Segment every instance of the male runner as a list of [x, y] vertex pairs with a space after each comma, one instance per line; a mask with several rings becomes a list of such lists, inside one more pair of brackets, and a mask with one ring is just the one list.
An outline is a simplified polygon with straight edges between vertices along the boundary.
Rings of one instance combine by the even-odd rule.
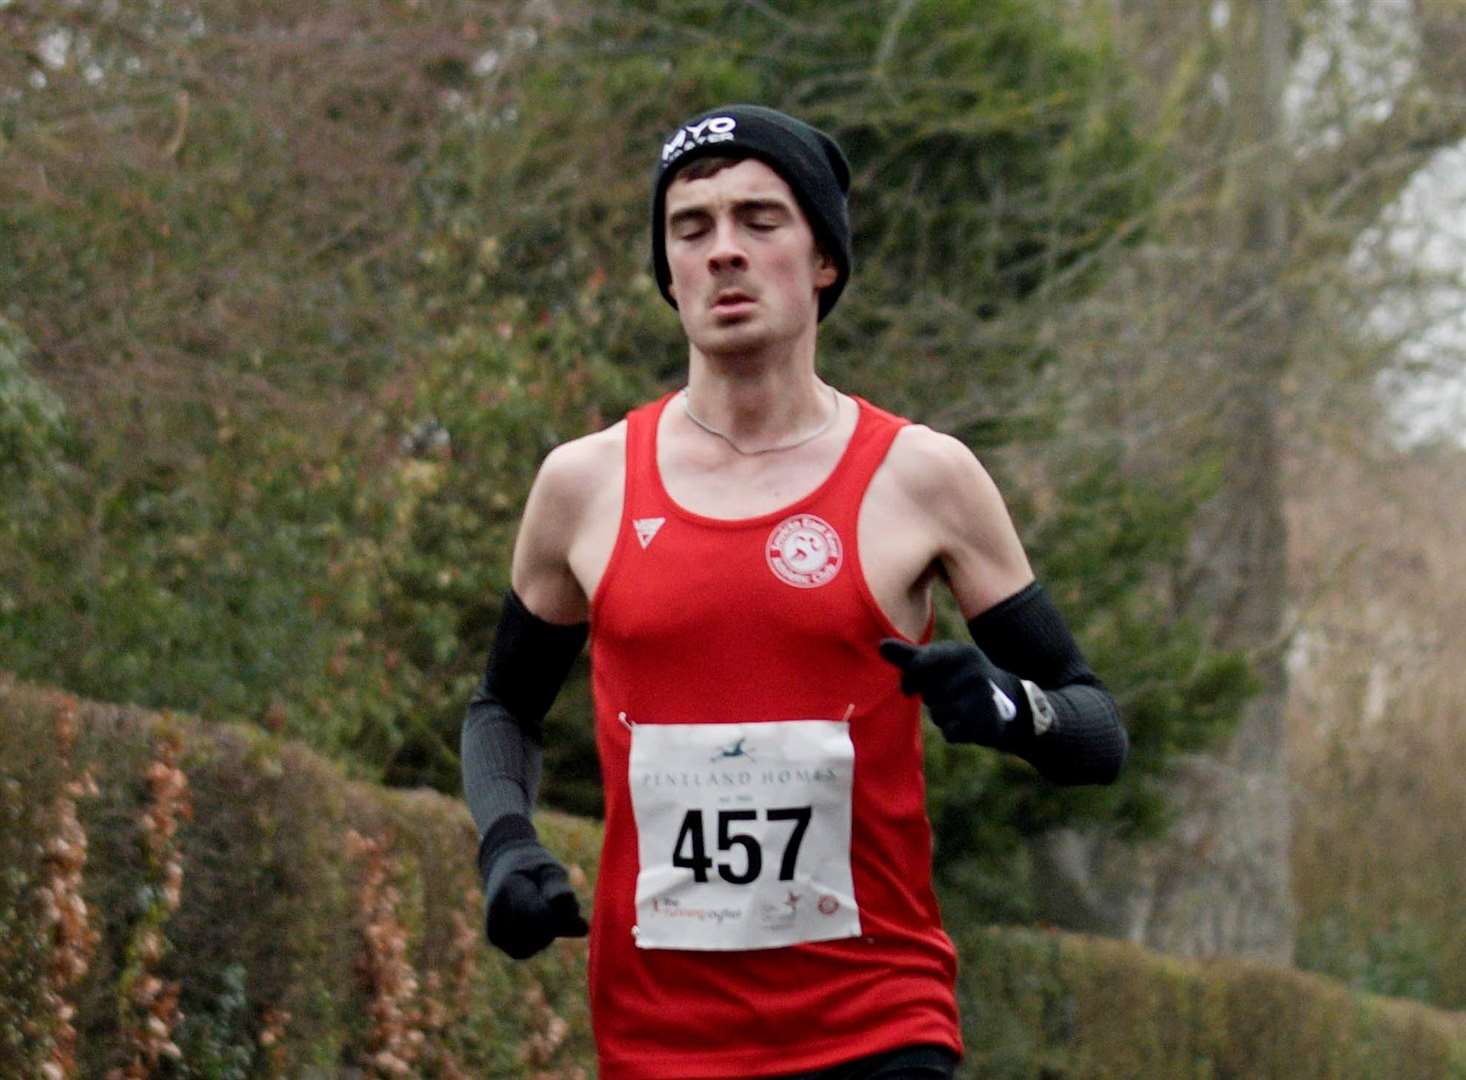
[[[1128, 750], [1118, 713], [1035, 578], [997, 490], [975, 457], [957, 440], [895, 417], [820, 381], [815, 364], [817, 323], [833, 308], [851, 272], [846, 158], [826, 134], [775, 110], [743, 105], [718, 108], [687, 121], [664, 143], [653, 179], [652, 260], [664, 296], [677, 308], [689, 345], [688, 385], [605, 430], [559, 446], [547, 457], [531, 491], [513, 554], [512, 585], [484, 680], [462, 733], [465, 792], [480, 830], [489, 940], [517, 959], [587, 930], [561, 865], [540, 844], [529, 820], [540, 769], [541, 720], [589, 635], [598, 745], [605, 789], [605, 838], [590, 929], [590, 996], [602, 1078], [951, 1077], [961, 1048], [954, 990], [956, 959], [931, 890], [931, 836], [925, 812], [918, 695], [946, 737], [1020, 755], [1056, 783], [1109, 783]], [[952, 589], [976, 643], [929, 643], [935, 581]]]

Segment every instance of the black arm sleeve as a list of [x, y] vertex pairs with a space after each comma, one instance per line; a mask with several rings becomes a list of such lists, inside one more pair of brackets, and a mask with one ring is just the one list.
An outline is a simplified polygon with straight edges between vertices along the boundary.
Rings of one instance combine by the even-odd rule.
[[1031, 763], [1046, 779], [1059, 784], [1109, 784], [1116, 779], [1128, 755], [1128, 740], [1115, 700], [1089, 667], [1063, 619], [1041, 585], [1035, 582], [967, 622], [973, 640], [996, 666], [1040, 687], [1054, 708], [1055, 722], [1040, 736], [1029, 727], [1017, 736], [1011, 750]]
[[543, 720], [588, 637], [588, 624], [556, 625], [534, 616], [511, 589], [507, 593], [485, 674], [470, 703], [461, 734], [461, 758], [465, 796], [481, 839], [507, 814], [527, 819], [534, 804], [542, 766]]

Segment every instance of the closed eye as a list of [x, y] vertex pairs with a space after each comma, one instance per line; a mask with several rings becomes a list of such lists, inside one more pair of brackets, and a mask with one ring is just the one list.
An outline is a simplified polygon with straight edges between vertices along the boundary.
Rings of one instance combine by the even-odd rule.
[[786, 223], [789, 217], [787, 211], [777, 205], [758, 204], [746, 208], [741, 218], [747, 226], [757, 231], [766, 232], [776, 229]]
[[669, 230], [673, 238], [679, 240], [686, 240], [695, 239], [707, 232], [711, 226], [710, 218], [704, 213], [696, 211], [684, 211], [673, 214], [669, 220]]

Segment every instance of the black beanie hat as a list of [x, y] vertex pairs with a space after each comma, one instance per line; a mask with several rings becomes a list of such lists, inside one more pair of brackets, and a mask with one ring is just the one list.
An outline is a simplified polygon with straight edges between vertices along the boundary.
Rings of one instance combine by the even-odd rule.
[[653, 174], [652, 224], [652, 256], [655, 275], [662, 294], [674, 308], [678, 305], [669, 292], [670, 272], [666, 257], [663, 219], [666, 189], [680, 168], [696, 158], [714, 155], [757, 157], [771, 167], [788, 183], [806, 215], [820, 245], [837, 265], [837, 279], [819, 293], [819, 319], [823, 319], [837, 302], [851, 271], [850, 231], [846, 198], [850, 183], [850, 168], [840, 148], [829, 135], [795, 118], [769, 108], [753, 105], [726, 105], [703, 113], [683, 123], [664, 143]]

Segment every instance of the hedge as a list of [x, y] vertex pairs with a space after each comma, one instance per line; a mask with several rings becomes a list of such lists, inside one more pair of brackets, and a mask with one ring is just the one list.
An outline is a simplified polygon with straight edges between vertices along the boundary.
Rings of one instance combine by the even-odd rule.
[[[252, 729], [84, 701], [0, 675], [0, 1076], [273, 1078], [354, 1077], [590, 1077], [595, 1071], [584, 990], [585, 942], [564, 941], [528, 963], [509, 963], [481, 943], [482, 900], [473, 870], [474, 830], [462, 803], [431, 792], [391, 790], [352, 780], [337, 766], [295, 744]], [[1359, 994], [1326, 979], [1233, 961], [1183, 962], [1120, 943], [1039, 930], [980, 929], [958, 935], [967, 1057], [962, 1075], [1006, 1080], [1080, 1078], [1466, 1078], [1466, 1016]], [[547, 811], [538, 824], [588, 896], [600, 832], [593, 822]]]

